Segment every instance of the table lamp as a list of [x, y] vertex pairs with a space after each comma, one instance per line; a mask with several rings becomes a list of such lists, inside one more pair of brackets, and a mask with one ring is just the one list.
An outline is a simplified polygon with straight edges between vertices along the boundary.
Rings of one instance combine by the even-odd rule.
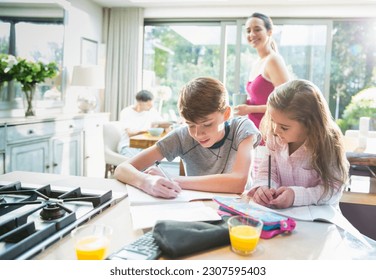
[[85, 88], [79, 95], [77, 99], [79, 109], [83, 113], [87, 113], [92, 112], [95, 108], [97, 104], [97, 99], [93, 92], [94, 89], [104, 89], [104, 73], [103, 68], [97, 65], [78, 65], [73, 68], [72, 80], [71, 85]]

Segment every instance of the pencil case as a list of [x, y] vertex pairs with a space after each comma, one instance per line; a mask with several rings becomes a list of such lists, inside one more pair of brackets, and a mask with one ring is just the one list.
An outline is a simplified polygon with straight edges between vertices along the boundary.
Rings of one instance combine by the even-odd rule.
[[263, 209], [259, 208], [255, 205], [249, 205], [248, 203], [240, 201], [240, 198], [226, 197], [220, 197], [216, 196], [212, 200], [219, 204], [218, 213], [223, 218], [234, 215], [238, 215], [247, 216], [255, 219], [262, 220], [264, 224], [260, 237], [264, 239], [269, 239], [279, 234], [286, 233], [291, 233], [295, 229], [296, 225], [296, 221], [292, 218], [279, 215], [275, 213], [266, 211]]

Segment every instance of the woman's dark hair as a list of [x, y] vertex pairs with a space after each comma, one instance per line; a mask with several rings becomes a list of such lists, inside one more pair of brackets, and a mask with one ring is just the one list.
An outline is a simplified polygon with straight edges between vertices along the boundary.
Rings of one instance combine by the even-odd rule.
[[[264, 14], [256, 12], [252, 14], [248, 19], [255, 18], [257, 18], [262, 20], [267, 31], [272, 31], [273, 29], [273, 23], [272, 19], [268, 16]], [[276, 52], [278, 52], [278, 49], [276, 44], [273, 38], [269, 38], [271, 39], [270, 45], [271, 44], [272, 49]]]
[[273, 30], [273, 24], [272, 19], [268, 16], [261, 13], [258, 13], [257, 12], [253, 13], [250, 17], [250, 18], [254, 18], [255, 17], [260, 19], [263, 20], [265, 27], [268, 31]]

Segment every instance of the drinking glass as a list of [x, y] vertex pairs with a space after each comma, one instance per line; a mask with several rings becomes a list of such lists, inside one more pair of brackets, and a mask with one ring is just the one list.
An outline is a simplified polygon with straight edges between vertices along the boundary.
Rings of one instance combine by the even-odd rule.
[[103, 260], [107, 255], [108, 250], [110, 242], [110, 238], [112, 234], [112, 228], [106, 225], [90, 224], [88, 225], [84, 225], [74, 229], [71, 233], [74, 243], [75, 252], [78, 260]]
[[243, 255], [249, 255], [255, 251], [259, 240], [263, 225], [263, 221], [244, 216], [233, 216], [227, 221], [228, 225], [231, 245], [231, 249], [236, 253]]

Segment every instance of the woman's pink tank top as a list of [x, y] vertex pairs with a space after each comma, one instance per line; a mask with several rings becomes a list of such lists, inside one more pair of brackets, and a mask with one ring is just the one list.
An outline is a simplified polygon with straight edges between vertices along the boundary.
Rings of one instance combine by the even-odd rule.
[[[268, 97], [270, 94], [274, 89], [274, 85], [270, 82], [267, 80], [260, 74], [252, 81], [248, 81], [246, 89], [250, 98], [247, 100], [247, 104], [250, 105], [265, 105], [267, 102]], [[249, 119], [253, 121], [257, 128], [259, 128], [260, 122], [262, 118], [264, 115], [264, 113], [253, 113], [248, 115]]]

